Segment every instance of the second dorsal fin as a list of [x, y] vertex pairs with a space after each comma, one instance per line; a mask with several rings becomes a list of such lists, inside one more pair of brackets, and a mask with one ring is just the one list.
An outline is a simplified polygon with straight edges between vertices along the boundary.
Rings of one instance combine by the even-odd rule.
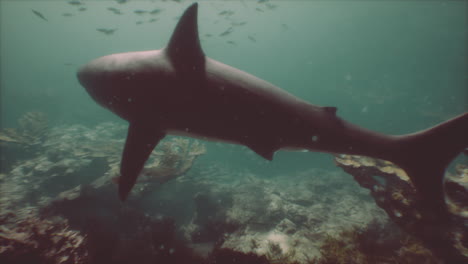
[[327, 107], [323, 107], [323, 110], [327, 113], [332, 115], [335, 116], [337, 111], [337, 108], [335, 107], [325, 106]]
[[189, 71], [193, 70], [197, 71], [204, 67], [205, 56], [201, 47], [198, 33], [197, 14], [198, 4], [194, 3], [185, 10], [178, 23], [166, 48], [167, 53], [176, 70]]

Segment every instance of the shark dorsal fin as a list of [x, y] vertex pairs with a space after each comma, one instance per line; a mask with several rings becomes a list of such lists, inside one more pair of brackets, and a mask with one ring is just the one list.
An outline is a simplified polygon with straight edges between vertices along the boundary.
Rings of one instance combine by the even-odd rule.
[[194, 3], [185, 10], [178, 23], [166, 48], [167, 53], [176, 70], [188, 71], [199, 70], [204, 67], [205, 56], [201, 47], [198, 33], [197, 12], [198, 4]]

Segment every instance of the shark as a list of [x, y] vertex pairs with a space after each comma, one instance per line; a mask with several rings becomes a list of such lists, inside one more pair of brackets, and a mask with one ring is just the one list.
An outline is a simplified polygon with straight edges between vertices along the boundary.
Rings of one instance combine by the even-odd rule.
[[167, 45], [163, 49], [121, 53], [104, 56], [93, 60], [81, 67], [77, 72], [79, 82], [96, 102], [127, 121], [129, 126], [121, 161], [118, 193], [121, 200], [126, 200], [151, 152], [166, 135], [180, 135], [246, 146], [262, 157], [271, 161], [275, 152], [281, 149], [292, 149], [341, 154], [362, 155], [391, 161], [406, 171], [412, 182], [428, 206], [446, 212], [443, 189], [443, 179], [445, 171], [451, 161], [468, 147], [468, 112], [462, 114], [426, 130], [404, 135], [388, 135], [370, 130], [351, 123], [338, 116], [336, 106], [318, 106], [301, 99], [270, 83], [255, 76], [207, 57], [200, 44], [197, 21], [198, 3], [193, 3], [184, 12], [176, 26]]

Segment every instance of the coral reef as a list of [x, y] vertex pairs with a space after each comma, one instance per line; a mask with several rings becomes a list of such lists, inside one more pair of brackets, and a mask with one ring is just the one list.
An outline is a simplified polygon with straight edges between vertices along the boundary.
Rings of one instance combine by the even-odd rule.
[[444, 263], [433, 256], [432, 252], [427, 249], [418, 241], [412, 237], [400, 232], [398, 228], [389, 222], [383, 224], [376, 222], [370, 222], [364, 229], [354, 228], [344, 230], [337, 236], [328, 236], [320, 247], [321, 257], [311, 260], [310, 263], [315, 264], [346, 264], [353, 263], [360, 264], [393, 263], [404, 263], [410, 264], [415, 263], [438, 264]]
[[41, 145], [47, 137], [49, 129], [47, 116], [41, 112], [27, 112], [18, 119], [18, 128], [5, 128], [0, 131], [0, 171], [8, 171], [16, 160], [26, 159], [32, 156], [37, 151], [40, 149]]
[[[210, 255], [206, 264], [236, 264], [240, 263], [245, 264], [270, 264], [270, 263], [265, 256], [258, 256], [253, 253], [245, 253], [225, 248], [216, 248]], [[283, 263], [286, 264], [288, 263]]]
[[466, 167], [458, 165], [457, 175], [447, 175], [445, 183], [445, 190], [451, 215], [449, 219], [436, 214], [422, 202], [416, 190], [404, 171], [390, 162], [364, 157], [348, 155], [340, 155], [335, 158], [336, 164], [352, 176], [361, 186], [369, 190], [377, 205], [385, 210], [390, 219], [407, 232], [419, 239], [437, 255], [449, 263], [460, 263], [468, 259], [466, 244], [467, 234], [465, 224], [468, 220], [466, 199], [468, 195], [467, 182], [468, 175]]
[[[173, 138], [162, 143], [151, 155], [148, 162], [149, 163], [142, 171], [129, 199], [134, 201], [143, 199], [148, 195], [152, 193], [162, 184], [182, 176], [189, 171], [198, 157], [206, 153], [206, 147], [197, 141], [191, 142], [187, 139]], [[88, 200], [92, 195], [95, 199], [99, 196], [109, 196], [116, 197], [116, 182], [118, 182], [120, 150], [114, 147], [100, 148], [95, 146], [92, 148], [88, 145], [79, 149], [80, 156], [97, 159], [105, 157], [108, 170], [100, 174], [101, 176], [87, 184], [81, 184], [60, 193], [54, 201], [56, 203], [65, 200], [77, 199], [84, 194]], [[99, 200], [109, 200], [106, 198]]]
[[86, 237], [82, 235], [77, 231], [71, 230], [66, 220], [58, 217], [47, 219], [41, 219], [34, 208], [25, 208], [15, 212], [14, 211], [2, 212], [0, 223], [0, 263], [40, 263], [63, 264], [81, 264], [88, 263], [88, 255], [86, 241]]
[[[117, 199], [115, 184], [111, 180], [118, 170], [123, 143], [124, 127], [111, 123], [103, 123], [92, 129], [77, 125], [59, 126], [48, 129], [47, 136], [36, 144], [42, 151], [32, 153], [34, 157], [21, 161], [16, 161], [14, 166], [0, 177], [0, 218], [2, 226], [0, 258], [8, 261], [3, 263], [21, 263], [13, 261], [31, 255], [31, 261], [38, 263], [106, 263], [110, 260], [121, 260], [138, 259], [133, 252], [137, 252], [142, 262], [149, 260], [162, 260], [198, 263], [190, 250], [175, 239], [175, 231], [173, 222], [126, 208]], [[129, 205], [135, 205], [143, 197], [142, 193], [148, 194], [151, 186], [158, 185], [181, 176], [191, 168], [196, 158], [207, 151], [202, 144], [183, 139], [174, 138], [164, 142], [152, 155], [151, 163], [145, 171], [144, 179]], [[34, 115], [27, 115], [21, 122], [21, 126], [37, 133], [31, 120]], [[32, 216], [18, 218], [15, 212], [22, 212], [34, 208]], [[74, 258], [73, 244], [84, 259]], [[107, 252], [101, 248], [106, 243]], [[142, 187], [146, 187], [146, 192], [141, 192]], [[146, 242], [144, 248], [139, 244]], [[69, 245], [61, 249], [62, 244]], [[160, 169], [157, 174], [152, 171]], [[171, 240], [175, 246], [170, 247]], [[154, 241], [158, 236], [159, 242]]]
[[196, 159], [201, 155], [206, 154], [206, 147], [198, 141], [193, 141], [183, 138], [175, 137], [161, 143], [151, 155], [149, 163], [143, 170], [137, 182], [136, 193], [143, 196], [152, 191], [156, 186], [177, 178], [185, 174], [193, 166]]
[[44, 113], [40, 112], [28, 112], [21, 116], [18, 120], [19, 128], [6, 128], [0, 131], [0, 142], [8, 142], [17, 143], [23, 145], [31, 145], [40, 144], [46, 135], [48, 131], [48, 122], [47, 117]]
[[[417, 240], [400, 235], [395, 229], [383, 228], [388, 219], [384, 211], [376, 205], [369, 193], [350, 177], [339, 170], [332, 171], [316, 169], [283, 175], [258, 175], [239, 168], [231, 169], [205, 158], [200, 162], [196, 159], [207, 152], [205, 146], [197, 141], [169, 136], [153, 151], [128, 200], [124, 204], [118, 200], [116, 184], [112, 181], [117, 177], [126, 128], [123, 124], [103, 123], [91, 128], [79, 125], [64, 125], [47, 128], [47, 135], [36, 146], [40, 151], [32, 152], [28, 158], [16, 160], [11, 168], [0, 173], [0, 263], [17, 263], [13, 257], [33, 256], [27, 261], [39, 263], [207, 263], [280, 263], [285, 264], [302, 263], [382, 263], [392, 258], [399, 263], [411, 263], [419, 260], [436, 259]], [[453, 212], [461, 216], [466, 215], [464, 186], [456, 174], [447, 181]], [[408, 189], [393, 189], [389, 197], [406, 206], [413, 206], [414, 202], [407, 192], [412, 190]], [[462, 235], [457, 246], [463, 249]], [[459, 172], [466, 172], [465, 168], [459, 167]], [[39, 247], [36, 241], [45, 241]]]
[[[197, 194], [197, 199], [207, 206], [201, 207], [195, 206], [194, 219], [182, 228], [186, 233], [185, 237], [193, 241], [203, 235], [205, 230], [204, 226], [236, 227], [231, 230], [218, 228], [219, 232], [210, 233], [212, 238], [217, 238], [221, 248], [225, 248], [248, 254], [252, 252], [260, 256], [264, 255], [271, 263], [307, 263], [312, 259], [320, 257], [320, 244], [330, 235], [339, 235], [340, 228], [350, 228], [356, 226], [364, 228], [372, 219], [377, 218], [379, 222], [383, 222], [386, 218], [384, 214], [352, 179], [339, 172], [335, 173], [321, 170], [311, 170], [287, 177], [260, 177], [246, 172], [236, 173], [219, 168], [208, 168], [198, 174], [196, 178], [190, 179], [196, 182], [195, 188], [204, 195]], [[212, 221], [216, 220], [216, 226]]]
[[202, 258], [195, 256], [189, 248], [180, 240], [176, 236], [176, 227], [173, 219], [161, 216], [157, 217], [148, 216], [138, 210], [126, 207], [122, 207], [114, 212], [112, 220], [104, 215], [93, 214], [93, 219], [86, 222], [85, 226], [79, 229], [88, 234], [89, 254], [90, 263], [195, 263], [193, 264], [202, 263]]

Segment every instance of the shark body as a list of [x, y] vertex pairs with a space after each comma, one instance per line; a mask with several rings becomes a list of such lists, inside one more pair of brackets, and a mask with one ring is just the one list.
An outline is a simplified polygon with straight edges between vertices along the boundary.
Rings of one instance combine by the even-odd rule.
[[129, 122], [129, 129], [122, 157], [119, 185], [119, 195], [122, 201], [126, 199], [152, 150], [166, 134], [175, 134], [245, 145], [266, 159], [271, 160], [277, 150], [287, 148], [324, 152], [363, 155], [392, 161], [404, 169], [427, 202], [445, 212], [442, 182], [445, 169], [451, 161], [468, 146], [468, 112], [432, 128], [414, 134], [398, 136], [380, 134], [352, 124], [338, 117], [336, 108], [313, 105], [255, 76], [206, 57], [199, 43], [197, 20], [197, 3], [186, 9], [175, 29], [168, 45], [160, 50], [113, 54], [96, 59], [85, 65], [78, 72], [78, 79], [94, 100]]

